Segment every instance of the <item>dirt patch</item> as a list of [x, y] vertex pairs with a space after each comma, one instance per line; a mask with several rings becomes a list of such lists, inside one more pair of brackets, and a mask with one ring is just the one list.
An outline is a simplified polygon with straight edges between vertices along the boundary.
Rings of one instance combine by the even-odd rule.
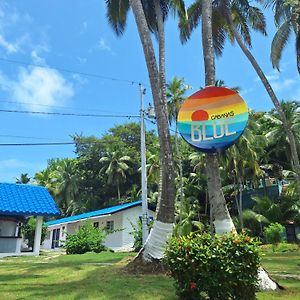
[[166, 274], [168, 271], [165, 265], [159, 260], [152, 260], [148, 262], [143, 259], [142, 252], [141, 252], [135, 257], [126, 259], [128, 260], [128, 261], [127, 265], [123, 268], [123, 271], [127, 273], [134, 274]]

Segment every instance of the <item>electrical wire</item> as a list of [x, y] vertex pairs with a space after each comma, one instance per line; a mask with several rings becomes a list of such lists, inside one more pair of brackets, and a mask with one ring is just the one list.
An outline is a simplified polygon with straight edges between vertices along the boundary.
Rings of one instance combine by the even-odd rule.
[[83, 110], [88, 111], [98, 111], [104, 113], [114, 113], [127, 114], [124, 112], [110, 111], [102, 110], [94, 108], [90, 108], [74, 107], [63, 106], [51, 105], [42, 104], [38, 103], [28, 102], [12, 101], [4, 100], [0, 100], [0, 103], [18, 104], [21, 105], [25, 104], [26, 105], [39, 106], [44, 107], [55, 108], [72, 110], [76, 110], [83, 111]]
[[24, 139], [28, 139], [45, 140], [58, 140], [65, 141], [65, 139], [55, 138], [39, 137], [26, 136], [12, 135], [1, 135], [0, 133], [0, 138], [13, 138]]
[[1, 57], [0, 56], [0, 61], [21, 65], [36, 67], [48, 69], [53, 69], [58, 71], [67, 73], [72, 74], [76, 74], [81, 75], [87, 77], [89, 77], [114, 81], [126, 83], [133, 85], [138, 85], [141, 83], [134, 80], [124, 79], [115, 77], [111, 77], [99, 74], [84, 72], [68, 69], [55, 66], [44, 65], [33, 63], [26, 62], [18, 60], [9, 59]]
[[32, 111], [22, 110], [14, 110], [4, 109], [0, 109], [0, 112], [9, 113], [13, 113], [30, 114], [49, 115], [63, 116], [82, 117], [88, 117], [107, 118], [129, 118], [127, 119], [134, 118], [140, 118], [140, 116], [138, 115], [127, 115], [107, 114], [84, 114], [74, 113], [54, 112]]

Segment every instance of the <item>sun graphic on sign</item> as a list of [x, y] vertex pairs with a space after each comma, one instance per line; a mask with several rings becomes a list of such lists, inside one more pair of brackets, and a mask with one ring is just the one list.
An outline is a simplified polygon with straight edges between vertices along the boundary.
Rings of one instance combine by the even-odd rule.
[[209, 115], [207, 111], [203, 110], [198, 110], [194, 112], [193, 113], [191, 117], [192, 121], [205, 121], [209, 119]]

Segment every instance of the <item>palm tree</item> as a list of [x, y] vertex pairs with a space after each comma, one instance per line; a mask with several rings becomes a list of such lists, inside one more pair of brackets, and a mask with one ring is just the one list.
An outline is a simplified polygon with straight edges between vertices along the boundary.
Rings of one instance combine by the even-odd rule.
[[[213, 214], [214, 220], [215, 232], [221, 234], [235, 229], [234, 225], [230, 216], [223, 193], [222, 193], [218, 159], [216, 154], [206, 154], [206, 169], [208, 192]], [[201, 1], [202, 21], [202, 44], [204, 61], [205, 71], [205, 86], [215, 85], [215, 59], [213, 37], [212, 8], [212, 0], [208, 0], [206, 1]]]
[[[225, 233], [231, 230], [235, 230], [235, 227], [229, 213], [224, 196], [221, 189], [221, 183], [218, 159], [216, 155], [206, 154], [206, 168], [208, 191], [214, 219], [214, 225], [217, 233]], [[215, 70], [213, 34], [212, 20], [213, 12], [212, 0], [202, 0], [202, 44], [204, 61], [205, 71], [205, 86], [214, 85], [215, 81]], [[268, 276], [266, 272], [261, 267], [259, 273], [260, 282], [262, 286], [262, 278], [266, 279], [264, 283], [269, 282], [263, 285], [262, 288], [275, 290], [277, 286]], [[230, 26], [234, 26], [232, 22]]]
[[300, 14], [300, 5], [299, 1], [293, 0], [264, 0], [266, 7], [272, 6], [274, 13], [275, 24], [277, 27], [277, 31], [273, 38], [271, 49], [271, 60], [273, 67], [279, 69], [279, 64], [281, 59], [282, 53], [287, 44], [292, 32], [294, 32], [296, 38], [295, 41], [295, 46], [298, 72], [300, 73]]
[[77, 167], [76, 161], [72, 159], [64, 159], [58, 161], [57, 164], [56, 169], [52, 172], [51, 176], [55, 182], [56, 188], [56, 198], [59, 201], [60, 205], [59, 205], [63, 212], [64, 216], [73, 215], [78, 212], [82, 210], [81, 209], [78, 197], [79, 188], [78, 186], [80, 178]]
[[55, 195], [55, 181], [52, 176], [52, 170], [49, 169], [51, 168], [46, 168], [46, 169], [42, 171], [35, 174], [34, 179], [37, 185], [43, 186], [46, 187], [50, 194], [54, 197]]
[[[298, 187], [299, 194], [300, 196], [300, 164], [295, 139], [286, 117], [280, 105], [280, 103], [269, 82], [261, 68], [250, 51], [248, 47], [251, 47], [251, 37], [249, 27], [266, 35], [265, 27], [266, 25], [265, 19], [261, 11], [256, 7], [250, 5], [248, 1], [232, 1], [228, 0], [224, 1], [218, 0], [214, 2], [212, 14], [213, 22], [214, 26], [212, 28], [213, 37], [212, 38], [216, 55], [221, 55], [227, 36], [233, 44], [235, 40], [253, 67], [263, 84], [272, 101], [279, 116], [288, 139], [295, 173], [297, 174], [296, 178]], [[181, 40], [185, 41], [189, 38], [192, 31], [199, 23], [201, 16], [203, 20], [203, 8], [201, 8], [201, 4], [205, 0], [198, 0], [190, 6], [187, 14], [188, 18], [183, 17], [180, 23], [181, 31]]]
[[[141, 251], [143, 259], [149, 261], [163, 258], [165, 245], [168, 238], [172, 231], [174, 220], [175, 180], [172, 149], [168, 121], [166, 94], [165, 65], [165, 49], [164, 26], [164, 21], [169, 10], [170, 1], [151, 0], [153, 1], [129, 0], [120, 1], [118, 0], [106, 0], [108, 20], [115, 32], [119, 35], [123, 33], [126, 25], [126, 18], [130, 7], [134, 16], [144, 53], [150, 81], [156, 116], [160, 147], [161, 173], [161, 182], [156, 221], [145, 245], [143, 251]], [[159, 45], [159, 60], [156, 59], [153, 43], [151, 39], [151, 31], [156, 33], [157, 38]], [[179, 3], [184, 1], [177, 0]]]
[[20, 178], [16, 178], [16, 183], [19, 184], [26, 184], [30, 182], [31, 178], [29, 176], [28, 178], [28, 173], [22, 173], [20, 176]]
[[[290, 148], [284, 149], [283, 150], [282, 145], [286, 145], [288, 142], [287, 137], [285, 133], [282, 129], [282, 122], [277, 112], [275, 110], [270, 113], [266, 113], [264, 117], [269, 121], [272, 126], [272, 130], [267, 133], [266, 136], [268, 140], [270, 145], [273, 149], [271, 153], [274, 151], [276, 153], [280, 152], [284, 152], [284, 154], [289, 162], [293, 162], [291, 155]], [[299, 110], [300, 108], [300, 104], [294, 101], [285, 102], [281, 101], [281, 106], [286, 116], [288, 124], [295, 138], [296, 145], [298, 150], [300, 150], [300, 114]]]
[[[168, 85], [167, 92], [167, 97], [168, 101], [167, 105], [168, 109], [169, 121], [170, 125], [175, 121], [175, 144], [176, 152], [178, 160], [179, 172], [179, 197], [182, 210], [183, 201], [184, 197], [183, 188], [183, 182], [182, 180], [183, 176], [182, 159], [178, 144], [178, 130], [177, 119], [179, 110], [182, 104], [186, 100], [185, 92], [192, 87], [184, 84], [184, 79], [179, 79], [175, 76], [172, 80]], [[180, 213], [180, 223], [182, 216]]]
[[[257, 181], [258, 177], [262, 175], [262, 170], [260, 169], [259, 158], [259, 154], [266, 145], [266, 141], [265, 137], [260, 135], [256, 135], [253, 129], [256, 125], [251, 119], [251, 117], [247, 128], [244, 133], [236, 143], [226, 151], [225, 151], [221, 157], [222, 161], [222, 165], [225, 167], [225, 171], [233, 180], [233, 184], [235, 187], [236, 191], [235, 195], [238, 212], [240, 218], [240, 222], [241, 228], [243, 228], [242, 199], [242, 193], [244, 189], [246, 179], [253, 181]], [[237, 195], [240, 195], [238, 200]]]
[[117, 187], [117, 191], [118, 199], [121, 200], [120, 185], [121, 183], [125, 182], [127, 175], [128, 172], [130, 168], [129, 165], [131, 161], [130, 157], [126, 155], [124, 156], [121, 151], [109, 151], [106, 156], [102, 157], [99, 161], [103, 166], [100, 171], [101, 173], [105, 173], [107, 176], [107, 180], [108, 184], [112, 184], [116, 183]]

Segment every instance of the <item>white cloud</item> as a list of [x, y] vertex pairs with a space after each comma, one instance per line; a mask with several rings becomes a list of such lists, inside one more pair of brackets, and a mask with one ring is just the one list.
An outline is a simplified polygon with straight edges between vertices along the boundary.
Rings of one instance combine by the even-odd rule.
[[298, 82], [294, 79], [289, 79], [279, 80], [279, 79], [275, 81], [271, 81], [271, 85], [275, 92], [279, 92], [280, 91], [289, 89], [297, 83]]
[[17, 80], [13, 81], [8, 79], [3, 75], [0, 74], [0, 84], [3, 90], [7, 91], [15, 101], [19, 102], [26, 110], [41, 110], [40, 104], [45, 105], [42, 110], [47, 111], [51, 110], [51, 106], [61, 105], [67, 102], [74, 94], [73, 85], [65, 79], [58, 71], [49, 68], [33, 67], [27, 68], [29, 69], [20, 68]]
[[46, 65], [46, 63], [45, 59], [40, 55], [44, 52], [49, 52], [49, 50], [48, 46], [39, 44], [38, 46], [37, 44], [31, 52], [31, 56], [32, 60], [35, 64], [43, 65]]
[[81, 64], [85, 64], [87, 62], [87, 58], [78, 56], [76, 57], [79, 63]]
[[72, 78], [78, 82], [78, 83], [82, 84], [82, 85], [87, 83], [88, 82], [87, 78], [85, 78], [82, 76], [78, 74], [74, 74], [73, 73]]
[[5, 49], [8, 54], [10, 54], [18, 52], [18, 45], [15, 43], [8, 42], [4, 37], [3, 35], [0, 35], [0, 46], [1, 46]]
[[98, 45], [98, 47], [101, 51], [102, 50], [110, 52], [112, 51], [110, 46], [106, 41], [104, 38], [100, 38]]

